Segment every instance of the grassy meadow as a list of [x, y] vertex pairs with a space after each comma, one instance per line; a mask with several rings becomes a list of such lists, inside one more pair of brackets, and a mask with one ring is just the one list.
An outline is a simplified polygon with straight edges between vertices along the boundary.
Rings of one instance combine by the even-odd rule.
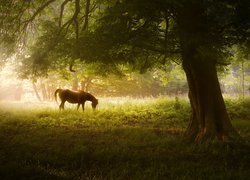
[[188, 126], [190, 107], [187, 100], [166, 98], [154, 99], [116, 99], [100, 99], [100, 104], [96, 112], [91, 111], [90, 104], [86, 104], [86, 112], [76, 111], [76, 105], [72, 106], [66, 103], [66, 110], [60, 112], [55, 103], [0, 103], [0, 179], [119, 179], [224, 179], [249, 179], [250, 173], [250, 100], [226, 99], [227, 107], [234, 126], [246, 142], [232, 145], [215, 142], [208, 144], [185, 144], [182, 140], [184, 130]]

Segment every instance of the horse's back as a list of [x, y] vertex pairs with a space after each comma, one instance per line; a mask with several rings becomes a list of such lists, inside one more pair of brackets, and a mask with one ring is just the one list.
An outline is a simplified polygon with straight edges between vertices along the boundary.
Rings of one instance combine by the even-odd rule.
[[62, 99], [60, 100], [67, 101], [70, 103], [80, 103], [81, 95], [82, 94], [76, 91], [74, 91], [67, 89], [63, 89], [65, 90], [62, 90], [60, 94], [59, 93], [59, 97]]

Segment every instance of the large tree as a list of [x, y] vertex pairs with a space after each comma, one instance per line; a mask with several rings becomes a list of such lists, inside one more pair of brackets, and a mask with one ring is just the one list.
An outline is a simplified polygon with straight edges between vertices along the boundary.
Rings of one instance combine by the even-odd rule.
[[17, 1], [13, 0], [8, 3], [1, 1], [0, 6], [2, 10], [0, 26], [2, 43], [8, 44], [23, 45], [18, 38], [24, 32], [31, 32], [34, 25], [38, 29], [33, 48], [31, 48], [29, 60], [33, 61], [33, 69], [47, 69], [51, 67], [55, 68], [59, 60], [64, 60], [71, 65], [69, 70], [73, 71], [72, 66], [75, 59], [80, 59], [86, 62], [98, 62], [109, 70], [114, 70], [120, 64], [131, 64], [142, 71], [150, 67], [160, 64], [164, 64], [170, 59], [179, 60], [185, 72], [189, 86], [189, 96], [192, 109], [190, 123], [185, 136], [188, 141], [198, 141], [217, 138], [225, 142], [238, 136], [232, 125], [228, 116], [218, 81], [216, 65], [223, 64], [226, 56], [230, 54], [230, 47], [235, 44], [242, 46], [249, 47], [249, 15], [250, 9], [249, 0], [223, 0], [219, 1], [211, 0], [110, 0], [103, 1], [93, 0], [75, 0]]
[[[190, 141], [198, 141], [217, 138], [222, 141], [227, 141], [238, 137], [237, 133], [231, 124], [222, 95], [217, 75], [217, 65], [221, 65], [225, 64], [224, 59], [229, 53], [230, 47], [234, 44], [241, 46], [249, 46], [249, 27], [250, 23], [247, 13], [250, 7], [248, 1], [208, 1], [193, 0], [189, 1], [166, 1], [160, 0], [156, 1], [128, 0], [123, 1], [117, 1], [111, 8], [107, 9], [96, 34], [102, 34], [100, 41], [110, 49], [115, 49], [116, 53], [109, 52], [107, 57], [116, 61], [128, 58], [140, 61], [141, 67], [146, 67], [160, 62], [163, 63], [174, 54], [179, 54], [183, 68], [185, 72], [189, 86], [189, 97], [192, 109], [192, 113], [189, 126], [186, 132], [185, 137]], [[161, 55], [158, 59], [146, 58], [154, 53]], [[104, 46], [103, 55], [108, 50]], [[142, 56], [140, 52], [146, 50]], [[144, 54], [145, 58], [139, 58], [143, 56]]]

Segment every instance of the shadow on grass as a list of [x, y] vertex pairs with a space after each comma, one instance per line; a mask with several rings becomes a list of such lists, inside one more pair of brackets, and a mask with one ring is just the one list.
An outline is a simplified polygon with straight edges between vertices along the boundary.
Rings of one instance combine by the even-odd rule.
[[18, 125], [18, 128], [11, 126], [1, 126], [0, 155], [1, 155], [0, 170], [1, 179], [126, 179], [161, 179], [165, 178], [172, 179], [246, 179], [249, 175], [249, 158], [248, 149], [236, 149], [216, 144], [209, 146], [196, 146], [183, 144], [181, 140], [181, 135], [182, 129], [177, 130], [165, 129], [146, 128], [136, 127], [129, 127], [89, 128], [61, 127], [46, 127], [27, 123], [23, 123]]

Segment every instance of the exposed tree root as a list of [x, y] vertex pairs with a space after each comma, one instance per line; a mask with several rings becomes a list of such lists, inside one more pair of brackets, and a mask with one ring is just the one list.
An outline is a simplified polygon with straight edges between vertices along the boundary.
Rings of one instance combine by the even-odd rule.
[[229, 132], [217, 132], [207, 131], [205, 128], [200, 130], [199, 129], [198, 133], [195, 131], [187, 130], [184, 134], [184, 140], [189, 143], [193, 143], [197, 144], [202, 143], [207, 143], [211, 142], [216, 141], [224, 143], [242, 142], [244, 142], [244, 141], [240, 135], [235, 131], [234, 130]]

